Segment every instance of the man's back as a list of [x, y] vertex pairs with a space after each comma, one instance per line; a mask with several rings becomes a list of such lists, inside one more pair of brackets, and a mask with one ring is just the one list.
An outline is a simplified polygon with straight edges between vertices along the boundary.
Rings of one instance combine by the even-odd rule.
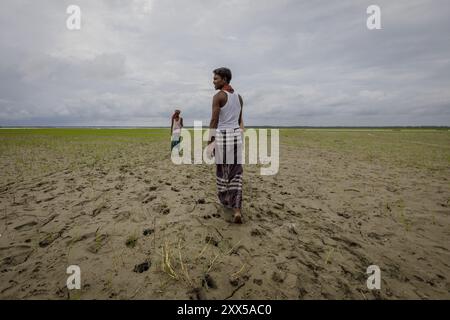
[[227, 101], [223, 107], [221, 107], [219, 117], [218, 128], [219, 130], [226, 129], [234, 129], [239, 127], [239, 120], [241, 109], [241, 105], [238, 93], [235, 90], [233, 93], [226, 91], [222, 91], [227, 94]]

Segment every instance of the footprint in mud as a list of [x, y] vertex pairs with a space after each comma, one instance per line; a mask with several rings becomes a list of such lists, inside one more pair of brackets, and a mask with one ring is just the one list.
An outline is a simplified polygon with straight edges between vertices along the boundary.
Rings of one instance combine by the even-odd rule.
[[122, 165], [119, 167], [119, 171], [122, 173], [126, 173], [130, 171], [129, 168], [130, 170], [130, 166], [128, 165]]
[[100, 206], [93, 210], [92, 215], [94, 217], [95, 217], [99, 214], [105, 209], [108, 209], [108, 206], [107, 206], [104, 204]]
[[134, 236], [130, 236], [130, 238], [129, 236], [125, 242], [126, 247], [131, 248], [131, 249], [135, 247], [137, 243], [138, 239], [138, 238]]
[[57, 233], [52, 233], [48, 234], [39, 242], [39, 246], [42, 248], [49, 246], [51, 244], [57, 239], [61, 236], [62, 232], [55, 232]]
[[266, 211], [266, 214], [269, 216], [274, 217], [281, 220], [281, 218], [275, 211], [268, 209], [270, 210]]
[[50, 182], [45, 181], [41, 181], [31, 188], [32, 191], [37, 191], [41, 190], [39, 188], [49, 183]]
[[57, 189], [57, 188], [56, 186], [52, 186], [43, 190], [42, 191], [42, 192], [47, 193], [51, 191], [53, 191]]
[[27, 199], [28, 199], [25, 194], [20, 200], [16, 199], [14, 201], [12, 204], [12, 206], [26, 205], [25, 204], [27, 203]]
[[255, 229], [252, 229], [250, 233], [252, 237], [253, 236], [264, 236], [265, 234], [265, 232], [261, 229], [257, 228], [253, 228]]
[[153, 207], [155, 210], [156, 211], [164, 215], [166, 215], [170, 213], [170, 209], [167, 205], [167, 204], [162, 203], [164, 204], [158, 204]]
[[386, 190], [392, 193], [396, 193], [398, 190], [397, 188], [391, 185], [387, 185], [386, 188]]
[[219, 213], [215, 213], [213, 214], [207, 214], [203, 216], [203, 219], [207, 220], [213, 218], [221, 218], [221, 215]]
[[[249, 282], [250, 276], [246, 275], [242, 276], [243, 277], [239, 276], [237, 277], [232, 275], [229, 279], [229, 283], [234, 287], [238, 287], [238, 288], [243, 286], [248, 280]], [[261, 283], [262, 285], [262, 281], [261, 279]]]
[[383, 236], [379, 234], [374, 232], [371, 232], [367, 234], [368, 237], [374, 239], [378, 241], [382, 241], [383, 240]]
[[148, 270], [150, 270], [149, 269], [151, 265], [150, 261], [146, 261], [140, 264], [136, 265], [135, 266], [133, 270], [133, 271], [137, 273], [142, 273]]
[[49, 196], [49, 197], [37, 199], [36, 202], [38, 204], [42, 203], [43, 202], [48, 202], [56, 198], [56, 196]]
[[70, 246], [78, 242], [83, 241], [95, 236], [95, 232], [91, 232], [84, 234], [80, 236], [75, 237], [67, 241], [66, 244], [68, 246]]
[[254, 283], [259, 286], [261, 286], [263, 284], [263, 280], [261, 279], [259, 279], [255, 278], [254, 280], [253, 278], [253, 283]]
[[33, 251], [34, 250], [29, 247], [23, 246], [21, 246], [25, 248], [20, 248], [19, 247], [20, 251], [15, 253], [15, 254], [8, 256], [4, 258], [0, 261], [0, 273], [3, 272], [2, 268], [5, 267], [13, 267], [21, 264], [27, 261], [29, 257], [33, 252]]
[[206, 274], [202, 280], [202, 286], [207, 288], [207, 289], [211, 288], [212, 289], [217, 289], [218, 287], [216, 281], [210, 276], [212, 275]]
[[348, 213], [342, 212], [337, 212], [337, 215], [346, 219], [352, 218], [351, 217]]
[[131, 215], [131, 212], [129, 211], [122, 211], [113, 216], [113, 218], [114, 220], [119, 222], [124, 221], [129, 219]]
[[216, 238], [210, 235], [209, 235], [205, 237], [205, 243], [207, 243], [211, 244], [215, 246], [218, 246], [219, 242]]
[[148, 229], [144, 229], [143, 231], [143, 235], [146, 236], [151, 235], [154, 231], [154, 229], [150, 229], [150, 228]]
[[354, 241], [350, 239], [343, 237], [332, 236], [331, 239], [335, 241], [344, 243], [345, 244], [350, 247], [359, 248], [361, 248], [361, 245]]
[[284, 209], [284, 204], [279, 202], [277, 203], [272, 207], [275, 209], [280, 210]]
[[279, 283], [283, 283], [287, 275], [286, 274], [286, 273], [278, 271], [274, 271], [271, 278], [272, 280], [273, 281]]
[[146, 204], [158, 198], [157, 197], [156, 195], [147, 195], [142, 202], [144, 204]]
[[23, 224], [19, 225], [13, 228], [16, 230], [19, 231], [28, 231], [32, 229], [32, 227], [38, 224], [36, 221], [32, 220], [33, 221], [29, 221]]
[[107, 242], [109, 237], [108, 234], [99, 234], [101, 235], [97, 235], [90, 245], [87, 248], [88, 251], [95, 254], [99, 252], [99, 251]]

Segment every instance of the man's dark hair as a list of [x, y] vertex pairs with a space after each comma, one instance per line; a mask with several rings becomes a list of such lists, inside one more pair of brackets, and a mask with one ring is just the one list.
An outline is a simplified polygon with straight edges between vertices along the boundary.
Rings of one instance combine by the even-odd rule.
[[232, 74], [230, 69], [223, 67], [219, 68], [218, 68], [213, 71], [214, 74], [219, 76], [226, 81], [228, 82], [226, 83], [230, 83], [230, 82], [232, 78]]

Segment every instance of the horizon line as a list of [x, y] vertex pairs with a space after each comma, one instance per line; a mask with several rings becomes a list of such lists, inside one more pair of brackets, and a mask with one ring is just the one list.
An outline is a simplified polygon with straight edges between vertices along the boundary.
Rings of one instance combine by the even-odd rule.
[[[399, 125], [377, 126], [347, 126], [343, 125], [337, 126], [285, 126], [263, 125], [257, 125], [253, 126], [247, 126], [244, 128], [322, 128], [326, 129], [331, 128], [429, 128], [450, 129], [450, 125]], [[23, 129], [30, 128], [30, 129], [37, 128], [125, 128], [135, 128], [144, 129], [148, 128], [152, 129], [156, 129], [160, 128], [165, 129], [170, 129], [170, 126], [116, 126], [106, 125], [74, 126], [51, 126], [47, 125], [25, 126], [18, 125], [4, 126], [0, 125], [0, 128], [7, 129], [19, 128]], [[184, 126], [184, 128], [194, 128], [194, 126]]]

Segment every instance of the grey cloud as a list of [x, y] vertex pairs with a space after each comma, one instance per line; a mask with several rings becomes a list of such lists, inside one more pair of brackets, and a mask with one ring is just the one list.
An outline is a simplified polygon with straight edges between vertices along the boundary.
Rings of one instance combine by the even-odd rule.
[[450, 85], [450, 37], [446, 31], [450, 29], [450, 5], [444, 0], [376, 1], [382, 10], [382, 30], [370, 31], [366, 28], [366, 9], [373, 1], [332, 0], [306, 1], [287, 0], [277, 1], [263, 0], [216, 1], [111, 0], [95, 1], [77, 0], [82, 11], [82, 30], [70, 31], [65, 28], [66, 10], [70, 0], [37, 2], [6, 0], [0, 15], [0, 125], [166, 125], [174, 108], [182, 109], [186, 124], [191, 125], [195, 119], [208, 123], [213, 93], [211, 71], [217, 66], [229, 66], [234, 72], [233, 85], [244, 98], [244, 116], [248, 125], [450, 125], [450, 96], [447, 92]]

